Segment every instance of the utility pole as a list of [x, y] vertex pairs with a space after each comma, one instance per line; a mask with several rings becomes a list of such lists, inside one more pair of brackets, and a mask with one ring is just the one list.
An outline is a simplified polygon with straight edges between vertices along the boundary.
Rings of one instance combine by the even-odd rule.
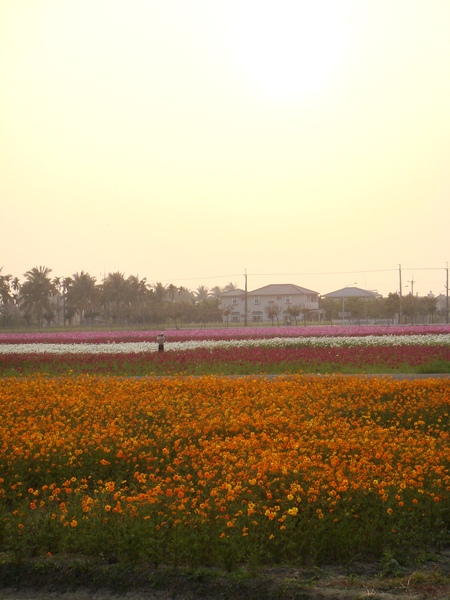
[[448, 288], [449, 280], [449, 276], [448, 261], [446, 264], [446, 286], [445, 284], [446, 292], [446, 324], [450, 323], [449, 322], [449, 286]]
[[412, 319], [412, 324], [414, 324], [414, 321], [416, 312], [416, 308], [414, 300], [414, 276], [411, 277], [413, 278], [409, 281], [407, 282], [411, 284], [411, 301]]
[[244, 274], [245, 281], [245, 285], [244, 292], [245, 290], [244, 299], [244, 308], [245, 312], [244, 319], [244, 326], [247, 327], [248, 325], [248, 298], [247, 279], [247, 275], [246, 268]]
[[401, 266], [399, 263], [399, 324], [402, 324], [403, 317], [402, 312], [402, 279]]

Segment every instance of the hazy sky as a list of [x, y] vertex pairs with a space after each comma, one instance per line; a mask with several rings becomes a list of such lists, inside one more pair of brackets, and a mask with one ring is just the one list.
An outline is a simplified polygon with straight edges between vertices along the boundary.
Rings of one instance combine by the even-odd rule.
[[385, 294], [399, 289], [398, 264], [402, 265], [403, 284], [421, 295], [445, 292], [445, 269], [450, 253], [450, 1], [446, 0], [67, 0], [0, 0], [0, 196], [1, 218], [0, 261], [4, 273], [21, 277], [29, 268], [42, 265], [52, 269], [52, 276], [68, 276], [83, 269], [99, 279], [114, 271], [196, 289], [197, 285], [222, 286], [231, 281], [243, 288], [246, 268], [249, 290], [270, 283], [294, 283], [325, 294], [350, 283]]

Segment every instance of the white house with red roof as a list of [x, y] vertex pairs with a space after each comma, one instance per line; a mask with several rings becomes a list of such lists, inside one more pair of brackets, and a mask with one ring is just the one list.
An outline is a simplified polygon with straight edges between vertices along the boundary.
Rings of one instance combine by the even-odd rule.
[[298, 318], [310, 320], [322, 320], [324, 312], [319, 309], [319, 293], [294, 284], [270, 284], [246, 293], [241, 288], [220, 294], [219, 306], [222, 311], [224, 321], [234, 323], [245, 322], [245, 310], [247, 306], [247, 321], [255, 323], [270, 320], [270, 315], [276, 313], [277, 321], [289, 324]]

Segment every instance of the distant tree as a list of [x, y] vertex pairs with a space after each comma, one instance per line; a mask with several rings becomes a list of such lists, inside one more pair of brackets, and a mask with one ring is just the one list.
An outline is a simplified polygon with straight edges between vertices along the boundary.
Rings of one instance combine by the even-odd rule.
[[418, 313], [421, 317], [423, 321], [427, 320], [432, 323], [436, 322], [435, 321], [435, 317], [437, 312], [437, 298], [431, 294], [427, 296], [418, 298], [417, 307]]
[[13, 302], [13, 297], [11, 293], [12, 286], [11, 282], [12, 276], [10, 275], [1, 275], [2, 268], [0, 268], [0, 313], [3, 327], [12, 322], [13, 312], [12, 308]]
[[194, 300], [194, 295], [192, 291], [182, 286], [179, 286], [177, 290], [177, 299], [178, 301], [189, 302]]
[[41, 266], [35, 267], [24, 274], [25, 281], [21, 287], [20, 296], [21, 307], [25, 314], [27, 320], [30, 324], [34, 319], [38, 324], [42, 324], [44, 312], [48, 315], [51, 311], [50, 296], [54, 290], [54, 286], [51, 281], [49, 276], [51, 269]]
[[11, 283], [12, 275], [2, 275], [1, 272], [3, 268], [0, 268], [0, 304], [6, 305], [12, 300], [11, 291]]
[[54, 310], [54, 306], [52, 306], [53, 315], [53, 319], [49, 320], [50, 313], [47, 313], [47, 317], [44, 316], [50, 326], [50, 321], [56, 318], [58, 326], [60, 323], [60, 319], [62, 296], [62, 289], [63, 285], [61, 277], [53, 277], [52, 282], [54, 288], [52, 294], [52, 298], [56, 299], [56, 310]]
[[373, 319], [380, 319], [384, 317], [384, 313], [383, 298], [379, 297], [371, 298], [364, 299], [364, 318]]
[[389, 293], [387, 297], [383, 299], [383, 312], [385, 316], [393, 322], [396, 315], [400, 314], [400, 295], [396, 292], [394, 293]]
[[67, 303], [70, 308], [79, 314], [81, 324], [83, 324], [85, 317], [92, 319], [99, 313], [100, 305], [100, 290], [96, 284], [96, 278], [83, 271], [73, 274], [70, 287], [67, 292]]
[[208, 298], [196, 303], [196, 315], [198, 320], [203, 324], [217, 322], [221, 320], [221, 311], [219, 307], [219, 298]]
[[402, 305], [403, 313], [407, 320], [407, 322], [411, 321], [411, 324], [414, 324], [416, 320], [417, 306], [417, 298], [410, 293], [405, 296], [403, 296], [403, 300]]
[[210, 296], [211, 295], [209, 290], [206, 286], [202, 285], [200, 285], [197, 289], [195, 293], [195, 296], [196, 302], [200, 303], [201, 302], [207, 300]]
[[131, 322], [144, 322], [147, 309], [150, 297], [148, 288], [146, 282], [146, 278], [140, 279], [139, 276], [130, 276], [127, 279], [128, 311], [129, 309], [128, 320]]
[[174, 325], [176, 329], [179, 329], [183, 316], [186, 312], [186, 307], [184, 302], [169, 302], [165, 308], [165, 314], [167, 318], [173, 320]]
[[325, 320], [329, 320], [332, 325], [333, 319], [338, 319], [341, 304], [337, 300], [329, 298], [320, 298], [319, 306], [324, 312]]
[[279, 324], [279, 316], [282, 311], [281, 307], [278, 304], [274, 303], [276, 304], [271, 304], [266, 307], [265, 311], [268, 317], [271, 321], [273, 326], [274, 325], [274, 321], [276, 318], [278, 326]]
[[55, 290], [59, 290], [61, 286], [62, 280], [61, 282], [61, 277], [54, 277], [52, 281], [53, 287], [54, 285]]
[[44, 312], [43, 315], [43, 319], [48, 323], [46, 324], [50, 327], [51, 324], [54, 320], [56, 316], [56, 314], [52, 307], [50, 310]]
[[221, 309], [221, 314], [225, 317], [227, 327], [229, 324], [229, 317], [230, 315], [233, 311], [233, 307], [232, 305], [228, 305]]
[[223, 291], [224, 292], [234, 291], [238, 289], [238, 288], [237, 284], [230, 282], [224, 286]]
[[298, 323], [297, 320], [300, 315], [304, 310], [302, 306], [300, 305], [289, 305], [287, 308], [287, 312], [289, 316], [293, 317], [295, 321], [295, 325], [299, 324]]
[[17, 276], [12, 279], [11, 284], [11, 289], [13, 293], [12, 297], [16, 305], [18, 302], [19, 294], [21, 285], [20, 282], [19, 278]]
[[210, 292], [213, 297], [218, 298], [220, 297], [223, 292], [222, 288], [219, 286], [214, 286], [211, 290]]
[[162, 304], [164, 301], [166, 297], [168, 291], [166, 287], [166, 286], [160, 282], [158, 282], [152, 286], [153, 292], [154, 292], [155, 300], [158, 304]]
[[355, 321], [359, 323], [361, 319], [364, 314], [364, 306], [362, 298], [348, 298], [345, 303], [345, 308], [346, 312], [350, 313], [350, 320]]
[[190, 323], [198, 321], [197, 316], [197, 312], [198, 308], [193, 298], [189, 298], [188, 300], [184, 300], [179, 303], [182, 307], [182, 323]]
[[163, 323], [166, 317], [167, 299], [168, 289], [162, 282], [158, 282], [153, 284], [151, 290], [152, 320], [158, 323]]
[[109, 273], [102, 286], [103, 298], [103, 303], [106, 311], [106, 315], [112, 319], [114, 323], [124, 323], [127, 312], [129, 298], [127, 282], [123, 273], [117, 272]]
[[167, 292], [172, 303], [175, 301], [175, 296], [177, 292], [178, 288], [173, 284], [170, 284], [167, 289]]
[[63, 323], [65, 326], [67, 321], [71, 325], [72, 319], [76, 313], [76, 309], [68, 305], [68, 296], [70, 292], [71, 287], [73, 284], [73, 279], [70, 277], [66, 277], [62, 279], [61, 287], [61, 291], [63, 303]]

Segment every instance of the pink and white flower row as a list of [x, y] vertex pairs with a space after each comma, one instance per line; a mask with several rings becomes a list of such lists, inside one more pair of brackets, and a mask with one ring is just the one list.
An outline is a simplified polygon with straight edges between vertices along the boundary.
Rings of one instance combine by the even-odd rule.
[[[212, 329], [165, 330], [166, 338], [169, 343], [194, 341], [243, 340], [269, 339], [330, 338], [350, 337], [419, 336], [434, 334], [438, 336], [450, 334], [450, 325], [398, 326], [336, 326], [318, 325], [320, 326], [276, 327], [235, 327]], [[62, 332], [16, 333], [0, 333], [0, 345], [7, 344], [104, 344], [124, 342], [131, 343], [147, 343], [156, 341], [157, 331], [90, 331], [86, 332]]]
[[[168, 341], [165, 345], [166, 351], [181, 351], [199, 349], [250, 347], [268, 347], [273, 348], [309, 346], [317, 347], [392, 346], [406, 345], [413, 346], [450, 345], [450, 333], [432, 334], [344, 336], [338, 337], [333, 336], [307, 337], [283, 337], [248, 339], [202, 339], [183, 341]], [[150, 352], [157, 352], [157, 346], [156, 342], [142, 341], [140, 342], [84, 343], [18, 343], [0, 344], [0, 354], [98, 354], [126, 354]]]

